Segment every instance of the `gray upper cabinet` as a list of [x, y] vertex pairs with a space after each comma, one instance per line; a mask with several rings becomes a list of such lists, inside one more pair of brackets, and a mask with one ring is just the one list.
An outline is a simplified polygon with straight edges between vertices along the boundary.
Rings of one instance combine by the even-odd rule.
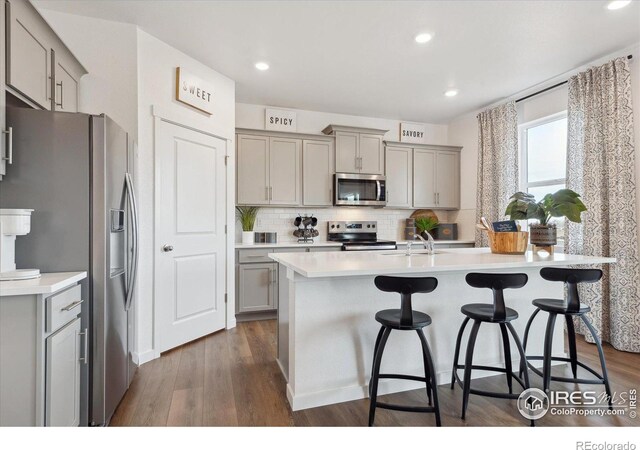
[[359, 136], [360, 173], [369, 174], [384, 174], [384, 158], [383, 135], [378, 135], [362, 133]]
[[388, 141], [386, 145], [386, 168], [388, 207], [407, 208], [458, 209], [460, 204], [460, 155], [461, 147], [401, 143]]
[[269, 182], [270, 198], [269, 202], [271, 205], [292, 206], [296, 206], [300, 204], [302, 199], [302, 186], [301, 182], [302, 160], [302, 141], [299, 139], [294, 139], [278, 137], [270, 137], [269, 162], [270, 166], [269, 173], [270, 177]]
[[269, 140], [268, 136], [237, 135], [237, 204], [261, 205], [265, 205], [269, 204]]
[[6, 83], [10, 91], [33, 106], [43, 109], [76, 112], [78, 108], [78, 82], [86, 71], [37, 11], [27, 0], [6, 0], [6, 20], [7, 52], [2, 61], [6, 61]]
[[303, 172], [302, 176], [303, 184], [303, 206], [331, 206], [333, 203], [333, 185], [334, 161], [334, 146], [332, 141], [303, 140]]
[[54, 54], [55, 68], [55, 77], [54, 96], [53, 96], [55, 111], [78, 112], [78, 88], [79, 80], [76, 78], [75, 71], [70, 68], [73, 63], [59, 53]]
[[375, 129], [334, 125], [330, 125], [323, 130], [324, 134], [335, 136], [336, 172], [345, 173], [384, 174], [384, 153], [383, 136], [388, 130]]
[[42, 108], [47, 110], [51, 109], [51, 99], [49, 94], [51, 86], [51, 47], [48, 38], [47, 27], [39, 15], [33, 13], [29, 4], [23, 1], [13, 0], [7, 3], [8, 25], [7, 36], [7, 84], [12, 87]]
[[436, 170], [436, 152], [422, 149], [414, 149], [413, 170], [414, 198], [414, 207], [419, 208], [433, 208], [437, 206], [436, 182], [435, 178]]
[[238, 134], [237, 139], [237, 203], [243, 205], [299, 206], [302, 201], [302, 140], [283, 137]]
[[359, 163], [358, 159], [359, 151], [359, 134], [351, 132], [335, 132], [336, 148], [336, 172], [345, 173], [355, 173], [359, 172]]
[[460, 206], [460, 152], [439, 151], [436, 154], [436, 172], [435, 176], [436, 182], [436, 195], [437, 205], [439, 208], [458, 209]]
[[413, 149], [406, 147], [397, 147], [387, 146], [386, 149], [387, 207], [410, 208], [413, 206]]

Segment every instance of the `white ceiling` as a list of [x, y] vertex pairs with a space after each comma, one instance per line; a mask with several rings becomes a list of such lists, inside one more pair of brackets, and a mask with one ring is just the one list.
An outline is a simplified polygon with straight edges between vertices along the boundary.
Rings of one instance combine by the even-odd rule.
[[[411, 2], [399, 1], [374, 2], [190, 1], [110, 0], [98, 1], [76, 0], [33, 1], [38, 7], [136, 24], [146, 31], [236, 81], [236, 101], [330, 112], [436, 123], [445, 123], [457, 116], [482, 107], [615, 51], [640, 42], [640, 1], [618, 11], [606, 10], [606, 1], [448, 1]], [[423, 45], [414, 43], [414, 35], [424, 31], [434, 33], [433, 41]], [[260, 73], [253, 66], [258, 61], [267, 61], [272, 68]], [[442, 94], [451, 86], [460, 90], [458, 97], [448, 98]]]

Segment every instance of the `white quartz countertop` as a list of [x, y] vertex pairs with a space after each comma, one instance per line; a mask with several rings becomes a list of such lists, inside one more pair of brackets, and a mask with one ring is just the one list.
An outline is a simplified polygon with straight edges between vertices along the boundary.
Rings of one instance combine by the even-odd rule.
[[494, 254], [487, 248], [470, 248], [466, 249], [443, 249], [431, 256], [417, 250], [410, 256], [406, 256], [403, 251], [322, 252], [316, 253], [271, 253], [269, 257], [307, 278], [332, 277], [365, 276], [389, 274], [404, 274], [450, 272], [464, 272], [497, 269], [508, 269], [534, 267], [610, 263], [615, 263], [615, 258], [559, 254], [550, 255], [543, 253], [535, 254], [528, 252], [523, 255], [506, 255]]
[[[343, 244], [339, 242], [322, 241], [318, 241], [313, 243], [282, 242], [274, 243], [259, 243], [249, 244], [235, 243], [235, 249], [269, 248], [285, 248], [308, 247], [339, 247]], [[474, 240], [435, 240], [436, 247], [439, 244], [443, 245], [458, 244], [467, 244], [474, 243]], [[406, 245], [408, 241], [396, 241], [397, 245]], [[417, 248], [422, 245], [420, 241], [413, 241]]]
[[5, 281], [0, 281], [0, 297], [5, 296], [27, 295], [50, 294], [58, 291], [74, 284], [87, 277], [87, 272], [81, 272], [42, 273], [39, 278], [27, 280]]

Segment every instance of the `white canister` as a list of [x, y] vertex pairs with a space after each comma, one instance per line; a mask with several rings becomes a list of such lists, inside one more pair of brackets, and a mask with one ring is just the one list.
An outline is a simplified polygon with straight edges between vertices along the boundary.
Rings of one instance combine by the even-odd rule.
[[252, 231], [243, 231], [242, 234], [242, 244], [254, 244], [254, 232]]

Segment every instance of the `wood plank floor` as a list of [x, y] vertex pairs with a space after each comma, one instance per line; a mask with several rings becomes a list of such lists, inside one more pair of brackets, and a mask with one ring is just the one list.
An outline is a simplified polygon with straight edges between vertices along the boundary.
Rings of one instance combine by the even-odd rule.
[[[139, 368], [131, 386], [112, 419], [111, 426], [367, 426], [369, 401], [365, 399], [295, 412], [290, 411], [285, 392], [285, 382], [275, 361], [276, 349], [275, 320], [238, 323], [236, 328], [215, 333], [165, 353], [160, 358], [143, 365]], [[461, 390], [457, 387], [453, 390], [441, 384], [438, 389], [443, 426], [527, 426], [528, 422], [519, 415], [514, 401], [471, 396], [466, 421], [460, 420]], [[640, 377], [640, 355], [620, 352], [607, 345], [605, 351], [612, 391], [620, 392], [638, 388]], [[542, 426], [640, 426], [640, 420], [622, 416], [607, 417], [555, 416], [548, 414], [536, 423]], [[378, 409], [376, 416], [376, 426], [436, 426], [433, 414], [416, 414]], [[424, 388], [380, 397], [382, 401], [397, 403], [416, 404], [426, 401]], [[599, 367], [596, 347], [578, 339], [578, 354], [582, 361], [593, 367]], [[504, 390], [506, 384], [504, 375], [477, 380], [475, 387], [482, 389]], [[531, 373], [532, 386], [541, 387], [541, 378]], [[566, 366], [554, 367], [554, 374], [568, 373]], [[552, 389], [560, 389], [561, 383], [552, 383]], [[576, 385], [564, 385], [569, 389], [575, 389]], [[594, 390], [602, 391], [601, 386], [593, 386]]]

